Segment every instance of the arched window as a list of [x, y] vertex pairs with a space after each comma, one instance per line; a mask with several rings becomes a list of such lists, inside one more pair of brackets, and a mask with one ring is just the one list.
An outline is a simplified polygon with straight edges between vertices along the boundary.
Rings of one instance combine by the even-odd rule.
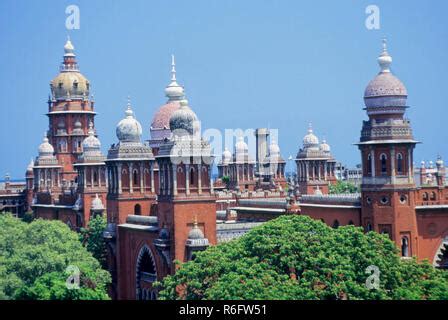
[[397, 156], [397, 170], [398, 174], [403, 174], [403, 157], [401, 153], [398, 153]]
[[138, 172], [139, 171], [135, 170], [133, 172], [133, 186], [138, 186], [139, 184], [139, 177]]
[[136, 274], [136, 278], [137, 300], [147, 300], [156, 298], [156, 294], [151, 294], [151, 288], [152, 284], [157, 278], [156, 266], [154, 261], [153, 256], [149, 248], [145, 245], [140, 251], [137, 261]]
[[437, 199], [436, 193], [435, 192], [431, 192], [430, 200], [431, 200], [433, 201]]
[[140, 204], [136, 204], [134, 208], [134, 215], [141, 215], [141, 208]]
[[382, 175], [386, 175], [387, 173], [387, 156], [385, 154], [381, 154], [380, 156], [381, 168], [381, 173]]
[[371, 171], [372, 167], [372, 161], [371, 156], [372, 155], [368, 154], [367, 159], [367, 173], [370, 175], [372, 172], [371, 173], [372, 169]]
[[409, 255], [409, 242], [407, 237], [405, 235], [403, 238], [402, 236], [401, 247], [401, 252], [403, 257], [408, 257]]
[[426, 192], [424, 192], [422, 196], [423, 201], [427, 201], [428, 199], [428, 193]]
[[333, 223], [332, 227], [336, 229], [336, 228], [340, 227], [338, 226], [340, 225], [338, 220], [335, 220]]
[[369, 232], [373, 230], [372, 226], [369, 222], [366, 227], [367, 232]]
[[93, 178], [94, 184], [97, 184], [98, 182], [98, 176], [96, 171], [94, 171], [93, 174]]

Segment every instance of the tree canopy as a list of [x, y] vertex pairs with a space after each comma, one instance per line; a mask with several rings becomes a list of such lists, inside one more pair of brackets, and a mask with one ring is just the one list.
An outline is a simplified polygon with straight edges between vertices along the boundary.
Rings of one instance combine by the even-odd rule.
[[[333, 229], [321, 222], [305, 216], [287, 215], [268, 222], [252, 230], [240, 238], [226, 243], [211, 247], [197, 254], [194, 260], [181, 265], [174, 275], [166, 277], [160, 285], [162, 289], [159, 295], [160, 299], [448, 299], [448, 277], [446, 271], [438, 270], [427, 262], [419, 263], [415, 260], [400, 260], [395, 244], [384, 235], [373, 232], [364, 233], [361, 227], [346, 226]], [[371, 277], [377, 275], [379, 282]], [[379, 286], [372, 286], [373, 282]]]
[[[95, 299], [109, 299], [107, 292], [107, 287], [111, 280], [110, 274], [101, 268], [99, 263], [80, 242], [78, 234], [70, 230], [68, 226], [59, 221], [52, 221], [37, 219], [30, 223], [26, 223], [8, 214], [1, 214], [0, 219], [0, 299], [80, 299], [84, 300]], [[69, 281], [69, 287], [66, 280], [75, 277], [79, 269], [79, 289], [73, 288], [74, 281]]]
[[106, 228], [107, 224], [106, 217], [101, 215], [97, 215], [90, 219], [90, 220], [87, 228], [81, 228], [80, 233], [80, 239], [83, 244], [92, 255], [100, 262], [101, 266], [105, 269], [107, 268], [107, 246], [103, 234]]
[[352, 193], [360, 192], [357, 186], [350, 182], [338, 180], [335, 184], [330, 184], [329, 187], [329, 193], [332, 194]]

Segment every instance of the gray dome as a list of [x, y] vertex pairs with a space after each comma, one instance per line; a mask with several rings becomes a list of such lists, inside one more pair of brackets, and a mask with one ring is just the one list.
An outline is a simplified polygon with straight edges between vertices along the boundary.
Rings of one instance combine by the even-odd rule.
[[392, 58], [387, 51], [385, 41], [383, 41], [383, 50], [377, 60], [381, 70], [380, 72], [367, 86], [364, 93], [364, 99], [366, 107], [406, 107], [407, 92], [406, 88], [402, 82], [397, 77], [393, 75], [390, 69], [390, 65], [392, 62]]
[[95, 132], [93, 128], [93, 123], [90, 123], [88, 132], [89, 136], [83, 140], [83, 151], [85, 154], [88, 153], [96, 153], [101, 154], [101, 144], [100, 140], [96, 137], [95, 136]]
[[303, 144], [304, 148], [318, 148], [319, 143], [319, 139], [318, 138], [313, 132], [312, 126], [310, 122], [309, 127], [307, 133], [304, 137], [303, 140]]
[[184, 99], [180, 103], [180, 108], [173, 113], [170, 118], [169, 124], [171, 132], [178, 131], [182, 136], [182, 131], [187, 132], [191, 135], [194, 134], [195, 124], [198, 120], [197, 116], [191, 109], [188, 105], [188, 101]]
[[125, 113], [126, 117], [120, 121], [117, 125], [116, 130], [116, 135], [120, 142], [141, 142], [142, 129], [141, 125], [134, 117], [133, 111], [129, 102], [128, 103], [127, 109]]
[[190, 231], [188, 235], [188, 239], [194, 240], [199, 239], [203, 239], [205, 238], [203, 233], [199, 228], [197, 224], [197, 222], [195, 222], [194, 226]]

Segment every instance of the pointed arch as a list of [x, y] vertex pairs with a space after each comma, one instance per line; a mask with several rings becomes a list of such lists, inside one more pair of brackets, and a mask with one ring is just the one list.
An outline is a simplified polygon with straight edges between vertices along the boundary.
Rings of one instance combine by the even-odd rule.
[[141, 248], [137, 258], [136, 265], [136, 296], [137, 300], [144, 300], [155, 299], [156, 295], [152, 293], [151, 287], [144, 286], [145, 282], [150, 285], [157, 280], [157, 271], [154, 257], [149, 247], [145, 244]]

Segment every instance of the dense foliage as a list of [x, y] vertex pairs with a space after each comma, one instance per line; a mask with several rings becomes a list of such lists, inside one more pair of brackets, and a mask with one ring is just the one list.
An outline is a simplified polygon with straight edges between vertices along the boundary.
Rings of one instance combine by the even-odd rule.
[[330, 184], [329, 187], [329, 193], [332, 194], [352, 193], [360, 192], [359, 191], [359, 190], [357, 186], [356, 186], [352, 183], [345, 181], [338, 180], [336, 183], [337, 184]]
[[80, 231], [80, 239], [83, 244], [87, 249], [100, 263], [104, 269], [106, 269], [107, 263], [107, 248], [103, 233], [106, 229], [107, 223], [105, 216], [97, 215], [90, 220], [87, 228], [82, 228]]
[[[78, 238], [78, 234], [70, 230], [66, 225], [59, 221], [50, 221], [39, 219], [26, 223], [8, 214], [1, 214], [0, 219], [0, 299], [108, 299], [107, 286], [111, 280], [109, 273], [101, 269], [99, 262], [84, 248]], [[66, 283], [76, 271], [71, 270], [69, 266], [74, 266], [80, 270], [79, 289], [69, 289], [74, 283], [70, 280], [68, 287]]]
[[[447, 272], [435, 269], [427, 263], [418, 263], [414, 260], [401, 260], [394, 243], [385, 236], [374, 232], [364, 233], [361, 227], [347, 226], [333, 229], [320, 222], [305, 216], [290, 215], [280, 217], [252, 230], [237, 240], [211, 247], [197, 254], [195, 260], [182, 264], [175, 274], [164, 279], [160, 295], [160, 299], [448, 299], [448, 277]], [[379, 287], [370, 289], [365, 283], [371, 283], [372, 272], [365, 272], [369, 266], [377, 266], [379, 271]]]

